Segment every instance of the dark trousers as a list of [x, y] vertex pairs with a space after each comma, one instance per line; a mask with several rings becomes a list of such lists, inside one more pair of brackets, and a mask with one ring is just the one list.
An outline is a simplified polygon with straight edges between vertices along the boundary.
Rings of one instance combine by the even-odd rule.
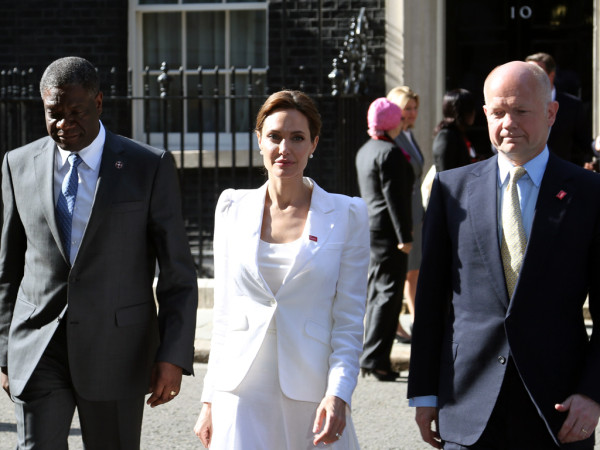
[[395, 337], [399, 315], [401, 310], [404, 284], [407, 270], [408, 256], [397, 248], [397, 242], [387, 236], [383, 237], [379, 233], [371, 232], [371, 243], [366, 312], [365, 321], [365, 336], [363, 352], [360, 363], [361, 368], [387, 370], [391, 369], [390, 354]]
[[593, 450], [594, 444], [594, 434], [585, 440], [569, 444], [557, 445], [544, 421], [540, 416], [534, 404], [526, 390], [519, 376], [511, 357], [509, 359], [507, 369], [501, 390], [492, 414], [480, 439], [473, 445], [467, 447], [452, 443], [446, 442], [444, 446], [444, 450], [457, 450], [461, 449], [480, 450], [553, 450], [557, 449], [582, 450]]
[[67, 440], [75, 410], [77, 407], [80, 422], [83, 442], [86, 450], [127, 449], [139, 449], [144, 402], [143, 396], [116, 401], [90, 401], [82, 398], [75, 391], [71, 382], [67, 352], [66, 332], [65, 325], [60, 325], [34, 371], [23, 392], [18, 398], [14, 398], [17, 425], [18, 449], [23, 450], [29, 449], [56, 450], [68, 448]]

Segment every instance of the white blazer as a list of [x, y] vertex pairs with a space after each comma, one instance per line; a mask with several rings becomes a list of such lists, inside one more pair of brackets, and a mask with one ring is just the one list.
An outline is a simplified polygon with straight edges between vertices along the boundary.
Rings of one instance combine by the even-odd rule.
[[363, 200], [326, 192], [313, 182], [311, 203], [298, 254], [276, 295], [272, 293], [259, 271], [257, 259], [267, 184], [255, 190], [224, 190], [216, 207], [214, 241], [215, 281], [214, 322], [210, 356], [202, 396], [202, 402], [211, 402], [215, 390], [233, 391], [245, 377], [263, 341], [271, 319], [275, 315], [277, 327], [277, 344], [280, 386], [285, 395], [295, 400], [318, 402], [326, 395], [337, 395], [349, 405], [357, 380], [363, 340], [363, 318], [365, 309], [367, 276], [369, 256], [369, 232], [367, 208]]

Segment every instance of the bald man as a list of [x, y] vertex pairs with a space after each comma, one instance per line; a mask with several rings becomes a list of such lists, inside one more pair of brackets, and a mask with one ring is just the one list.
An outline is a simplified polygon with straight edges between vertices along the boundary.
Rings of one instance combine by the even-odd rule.
[[[416, 420], [424, 440], [438, 449], [594, 449], [594, 431], [600, 415], [600, 311], [600, 176], [571, 164], [548, 152], [547, 139], [559, 106], [551, 98], [551, 87], [546, 73], [536, 65], [515, 61], [495, 68], [484, 82], [485, 111], [491, 141], [498, 150], [498, 155], [484, 162], [436, 174], [424, 226], [423, 258], [417, 292], [408, 392], [411, 404], [417, 407]], [[582, 308], [588, 294], [593, 323], [592, 338], [588, 339]]]

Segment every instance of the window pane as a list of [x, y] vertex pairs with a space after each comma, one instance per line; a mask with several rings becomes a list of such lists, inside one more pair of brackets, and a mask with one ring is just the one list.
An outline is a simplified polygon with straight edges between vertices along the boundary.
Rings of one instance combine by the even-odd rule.
[[180, 67], [182, 63], [181, 58], [182, 53], [181, 44], [181, 13], [148, 13], [143, 15], [143, 65], [148, 66], [152, 69], [159, 69], [162, 62], [166, 61], [171, 69]]
[[160, 99], [160, 86], [158, 82], [158, 75], [150, 75], [148, 82], [151, 99], [145, 102], [145, 115], [146, 123], [144, 129], [154, 132], [164, 131], [165, 118], [167, 125], [167, 131], [172, 132], [181, 131], [183, 123], [181, 108], [182, 101], [180, 97], [181, 83], [181, 78], [176, 75], [171, 75], [168, 93], [166, 100]]
[[265, 77], [264, 73], [259, 75], [252, 73], [252, 91], [253, 99], [248, 99], [249, 92], [248, 79], [248, 74], [236, 74], [236, 79], [235, 83], [236, 89], [236, 97], [234, 105], [232, 105], [234, 112], [234, 122], [232, 126], [236, 132], [247, 132], [254, 129], [256, 115], [260, 107], [263, 103], [265, 99]]
[[201, 103], [203, 132], [214, 132], [218, 124], [219, 131], [225, 131], [225, 101], [223, 98], [223, 89], [225, 82], [225, 75], [219, 75], [219, 99], [213, 98], [215, 83], [215, 76], [211, 74], [202, 76], [202, 96], [198, 97], [198, 75], [188, 76], [188, 92], [189, 100], [187, 101], [188, 119], [188, 132], [198, 132], [200, 129], [199, 105]]
[[177, 0], [139, 0], [139, 4], [141, 5], [156, 4], [177, 4]]
[[182, 2], [183, 4], [202, 3], [256, 3], [264, 3], [267, 1], [265, 0], [183, 0]]
[[199, 66], [212, 69], [216, 65], [223, 67], [225, 64], [225, 37], [224, 12], [199, 12], [199, 13], [187, 13], [187, 64], [189, 69], [195, 69]]
[[238, 67], [244, 67], [251, 65], [254, 67], [266, 67], [266, 11], [232, 11], [230, 16], [231, 24], [231, 65]]

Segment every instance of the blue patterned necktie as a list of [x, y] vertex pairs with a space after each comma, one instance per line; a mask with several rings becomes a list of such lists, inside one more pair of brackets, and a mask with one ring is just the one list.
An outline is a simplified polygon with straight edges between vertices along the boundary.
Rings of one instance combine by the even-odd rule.
[[76, 153], [71, 153], [68, 157], [68, 161], [71, 167], [69, 171], [63, 180], [61, 191], [59, 195], [56, 210], [56, 216], [64, 247], [68, 257], [70, 257], [70, 248], [73, 212], [77, 194], [78, 186], [78, 165], [84, 160]]

